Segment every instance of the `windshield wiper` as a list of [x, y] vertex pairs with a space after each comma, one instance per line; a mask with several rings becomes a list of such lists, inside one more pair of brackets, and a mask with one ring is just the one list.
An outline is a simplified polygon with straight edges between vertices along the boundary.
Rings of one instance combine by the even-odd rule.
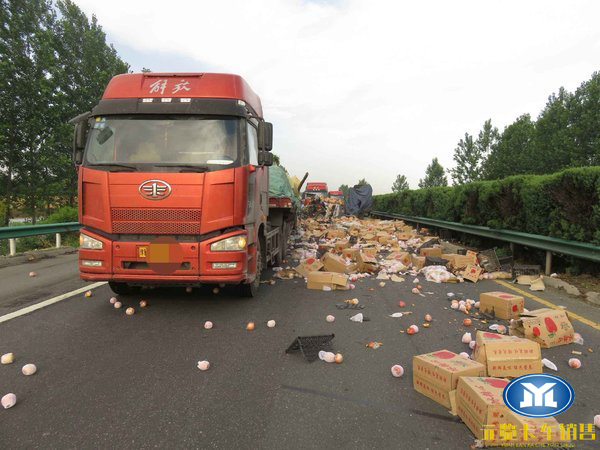
[[121, 168], [126, 169], [132, 171], [138, 171], [138, 167], [123, 164], [115, 163], [96, 163], [92, 164], [87, 164], [87, 166], [97, 167], [95, 166], [110, 167]]
[[174, 163], [176, 164], [152, 164], [156, 167], [172, 167], [181, 168], [180, 172], [206, 172], [209, 170], [207, 166], [194, 165], [188, 164], [178, 164]]

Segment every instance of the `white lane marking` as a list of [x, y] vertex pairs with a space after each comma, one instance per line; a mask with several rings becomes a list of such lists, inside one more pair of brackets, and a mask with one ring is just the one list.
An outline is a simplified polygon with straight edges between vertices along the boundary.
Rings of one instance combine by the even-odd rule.
[[32, 312], [50, 305], [61, 301], [76, 295], [101, 286], [107, 284], [107, 282], [97, 282], [90, 285], [52, 298], [16, 311], [7, 314], [0, 317], [0, 323], [8, 321], [15, 318]]

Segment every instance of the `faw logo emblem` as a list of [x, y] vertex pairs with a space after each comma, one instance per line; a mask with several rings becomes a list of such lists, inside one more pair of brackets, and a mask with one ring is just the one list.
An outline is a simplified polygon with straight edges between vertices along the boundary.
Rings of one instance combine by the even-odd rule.
[[161, 180], [147, 180], [139, 186], [139, 192], [141, 196], [147, 199], [152, 200], [161, 200], [168, 197], [171, 193], [171, 186], [167, 183]]
[[517, 378], [508, 384], [503, 391], [503, 399], [506, 405], [513, 411], [523, 416], [536, 417], [546, 417], [553, 416], [562, 412], [569, 408], [573, 402], [574, 398], [574, 392], [570, 384], [561, 378], [553, 375], [545, 374], [529, 374]]

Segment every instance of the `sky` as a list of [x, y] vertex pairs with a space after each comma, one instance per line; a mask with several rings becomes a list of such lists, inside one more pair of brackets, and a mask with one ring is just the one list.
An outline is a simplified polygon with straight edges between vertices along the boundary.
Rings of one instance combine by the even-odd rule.
[[134, 72], [146, 67], [158, 72], [216, 72], [241, 74], [262, 99], [265, 120], [274, 124], [274, 150], [289, 173], [301, 177], [308, 171], [308, 181], [326, 181], [331, 191], [343, 184], [353, 185], [365, 177], [377, 194], [390, 192], [397, 174], [404, 174], [414, 189], [434, 156], [447, 169], [453, 166], [453, 150], [464, 133], [477, 134], [487, 118], [501, 130], [525, 112], [537, 117], [550, 95], [562, 86], [572, 91], [600, 68], [600, 2], [595, 0], [428, 0], [419, 1], [339, 0], [181, 0], [174, 2], [146, 0], [74, 0], [88, 15], [95, 14], [109, 39]]

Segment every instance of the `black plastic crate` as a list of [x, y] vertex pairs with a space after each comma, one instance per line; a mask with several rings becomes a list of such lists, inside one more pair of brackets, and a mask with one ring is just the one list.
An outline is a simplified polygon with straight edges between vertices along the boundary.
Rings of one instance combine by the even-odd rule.
[[488, 249], [490, 250], [485, 250], [478, 253], [478, 257], [480, 264], [487, 272], [491, 272], [498, 271], [501, 265], [498, 259], [495, 249]]
[[521, 275], [540, 275], [541, 271], [541, 265], [530, 265], [518, 264], [514, 264], [512, 272], [513, 279]]

